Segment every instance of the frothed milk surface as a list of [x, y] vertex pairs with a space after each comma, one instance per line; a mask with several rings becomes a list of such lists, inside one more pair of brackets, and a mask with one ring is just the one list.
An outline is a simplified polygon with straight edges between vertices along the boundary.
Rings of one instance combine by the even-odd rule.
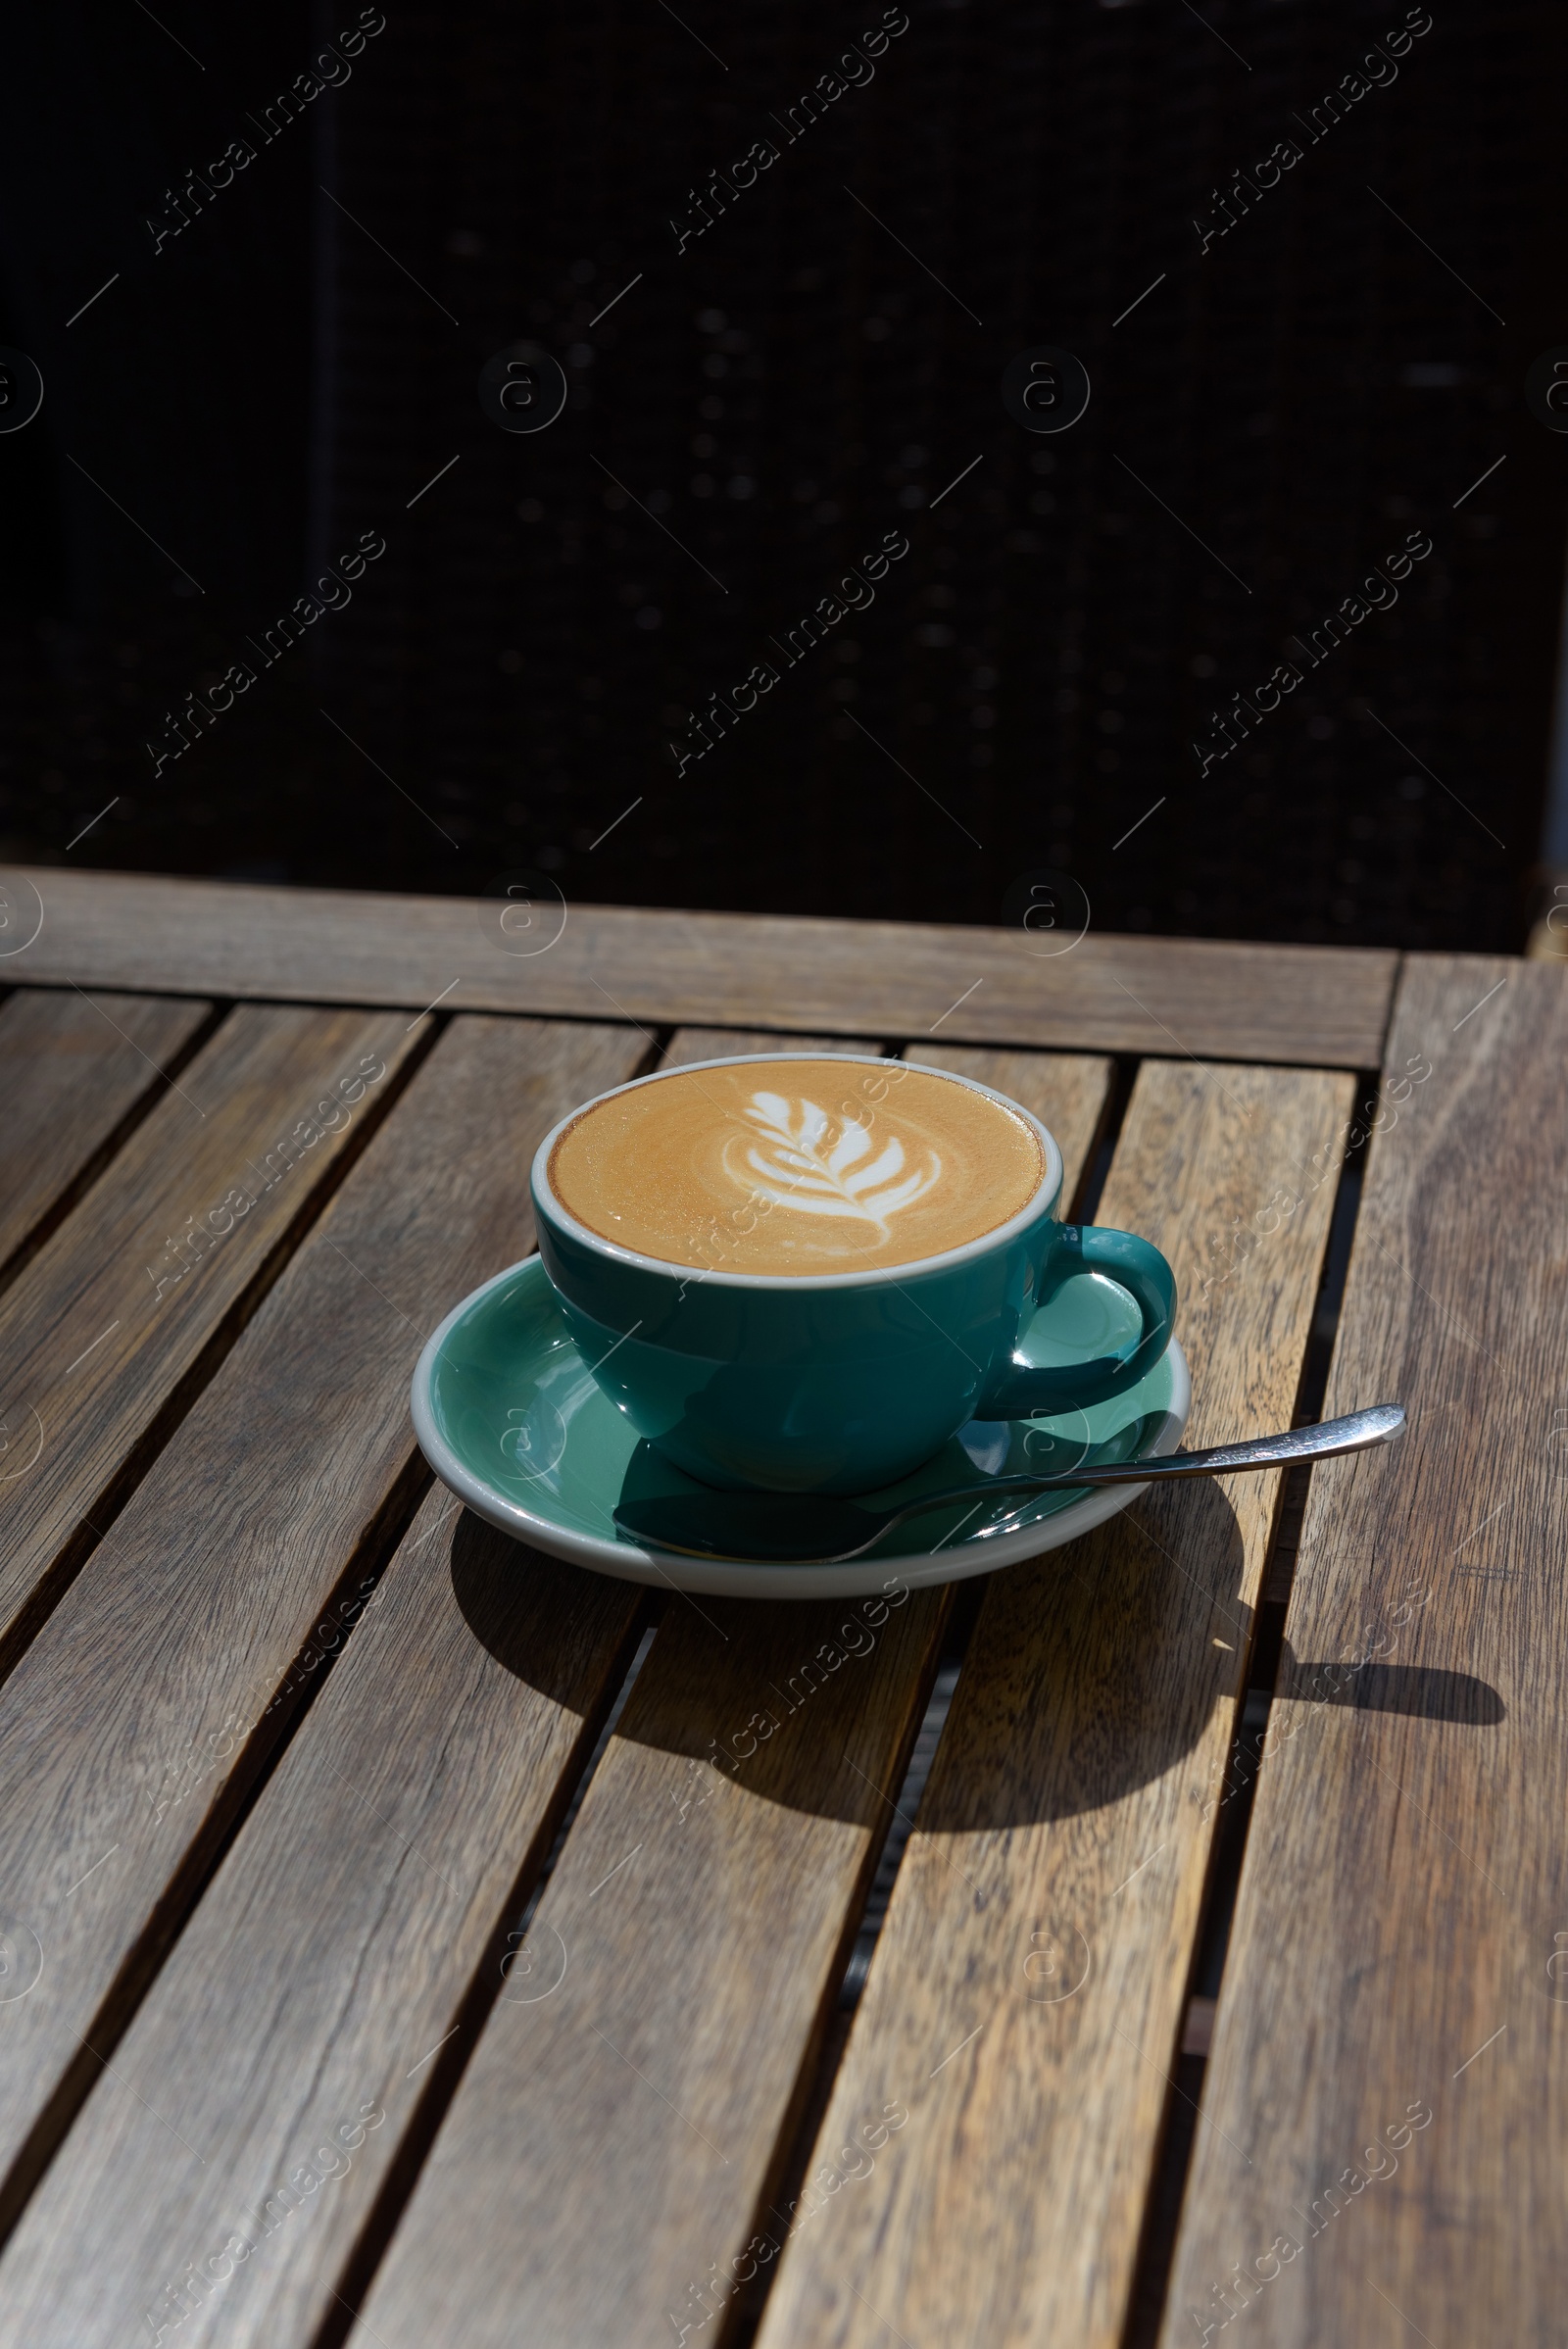
[[594, 1234], [666, 1262], [744, 1274], [804, 1276], [908, 1264], [962, 1245], [1002, 1225], [1026, 1205], [1043, 1181], [1047, 1161], [1038, 1137], [1022, 1116], [949, 1077], [891, 1061], [878, 1064], [807, 1057], [674, 1071], [583, 1111], [558, 1140], [549, 1160], [550, 1183], [564, 1205]]

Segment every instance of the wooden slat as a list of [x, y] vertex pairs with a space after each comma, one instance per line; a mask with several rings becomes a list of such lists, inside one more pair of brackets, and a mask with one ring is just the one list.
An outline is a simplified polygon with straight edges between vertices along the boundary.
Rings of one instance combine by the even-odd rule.
[[[538, 954], [506, 952], [499, 902], [243, 886], [160, 877], [78, 874], [50, 868], [18, 876], [40, 891], [48, 914], [38, 939], [13, 961], [19, 978], [424, 1006], [451, 988], [450, 1006], [888, 1037], [1056, 1046], [1087, 1050], [1193, 1053], [1355, 1067], [1378, 1065], [1396, 959], [1386, 951], [1088, 935], [1066, 954], [1041, 956], [1023, 931], [574, 905], [554, 944]], [[512, 938], [549, 937], [562, 909], [538, 906], [534, 928]]]
[[[674, 1598], [533, 1920], [529, 1940], [542, 1965], [564, 1949], [564, 1976], [548, 1999], [496, 2006], [352, 2337], [365, 2349], [432, 2342], [594, 2344], [670, 2338], [669, 2310], [690, 2315], [689, 2286], [743, 2245], [846, 1951], [846, 1935], [888, 1814], [886, 1798], [914, 1727], [950, 1593], [907, 1591], [894, 1613], [872, 1602], [769, 1606], [704, 1599], [702, 1616]], [[842, 1662], [814, 1693], [800, 1670], [831, 1641]], [[721, 1780], [705, 1760], [715, 1737], [743, 1751], [733, 1781]], [[781, 1725], [750, 1755], [746, 1724], [766, 1710]]]
[[76, 992], [24, 989], [0, 1006], [0, 1266], [6, 1265], [47, 1213], [81, 1184], [125, 1119], [161, 1086], [161, 1069], [189, 1042], [211, 1009], [201, 1002], [116, 995], [94, 1001]]
[[320, 1609], [339, 1602], [330, 1642], [416, 1459], [408, 1410], [408, 1380], [423, 1336], [466, 1290], [527, 1250], [532, 1233], [525, 1173], [536, 1141], [572, 1104], [632, 1071], [644, 1047], [634, 1032], [478, 1018], [454, 1020], [357, 1166], [0, 1693], [0, 1877], [8, 1912], [44, 1949], [43, 1979], [0, 2014], [0, 2160], [16, 2184], [29, 2180], [60, 2121], [107, 2053], [199, 1871], [309, 1675]]
[[[1560, 1074], [1568, 1060], [1568, 972], [1546, 964], [1417, 957], [1406, 968], [1390, 1044], [1383, 1126], [1372, 1142], [1326, 1410], [1390, 1397], [1407, 1405], [1410, 1433], [1390, 1451], [1314, 1470], [1288, 1618], [1286, 1654], [1257, 1787], [1195, 2155], [1167, 2308], [1166, 2343], [1231, 2338], [1295, 2349], [1497, 2342], [1538, 2349], [1563, 2340], [1562, 2275], [1568, 2244], [1562, 2174], [1568, 2091], [1568, 1687], [1563, 1538], [1568, 1493], [1568, 1146]], [[1218, 2327], [1250, 2302], [1233, 2334]]]
[[[0, 2264], [0, 2340], [80, 2349], [169, 2337], [258, 2349], [309, 2343], [339, 2307], [333, 2291], [425, 2095], [442, 2092], [473, 2031], [464, 2009], [476, 1975], [487, 1992], [502, 1988], [497, 1925], [543, 1857], [557, 1804], [623, 1673], [639, 1592], [521, 1549], [434, 1488], [342, 1656], [76, 2124]], [[531, 1986], [514, 1956], [508, 1978], [514, 1995]], [[78, 2247], [66, 2275], [58, 2257], [63, 2241]]]
[[[582, 1588], [606, 1594], [592, 1669], [602, 1675], [625, 1631], [635, 1594], [548, 1565], [484, 1534], [437, 1493], [412, 1530], [376, 1602], [154, 1986], [29, 2209], [0, 2273], [0, 2301], [35, 2342], [118, 2341], [152, 2309], [161, 2324], [179, 2314], [165, 2288], [219, 2246], [301, 2157], [299, 2139], [378, 2099], [390, 2121], [299, 2223], [308, 2250], [280, 2227], [212, 2318], [224, 2343], [311, 2341], [419, 2096], [448, 2067], [407, 2070], [453, 2028], [494, 1918], [530, 1846], [567, 1732], [556, 1713], [548, 1767], [536, 1763], [552, 1655], [589, 1608]], [[519, 1689], [485, 1665], [453, 1601], [452, 1577], [467, 1591], [475, 1543], [515, 1592], [551, 1588], [551, 1607], [530, 1598], [529, 1631], [514, 1635], [509, 1652], [532, 1685]], [[1092, 1135], [1107, 1073], [1103, 1063], [1020, 1064], [1020, 1082], [1055, 1093], [1099, 1066], [1100, 1092], [1085, 1092], [1061, 1127], [1076, 1161]], [[61, 2291], [52, 2254], [63, 2229], [82, 2244], [83, 2291]], [[751, 1048], [753, 1039], [682, 1037], [670, 1049], [687, 1059]], [[500, 1768], [492, 1745], [505, 1733], [511, 1762]], [[399, 1837], [434, 1863], [421, 1874]], [[202, 2151], [199, 2167], [169, 2130]], [[798, 1610], [771, 1610], [796, 1631]]]
[[[1078, 1545], [1000, 1575], [990, 1584], [808, 2175], [828, 2171], [821, 2204], [785, 2248], [760, 2336], [760, 2349], [1028, 2344], [1119, 2343], [1177, 2040], [1214, 1827], [1206, 1807], [1226, 1761], [1278, 1479], [1235, 1478], [1222, 1485], [1157, 1491]], [[1319, 1146], [1331, 1146], [1350, 1101], [1348, 1077], [1151, 1062], [1140, 1072], [1099, 1215], [1149, 1235], [1171, 1256], [1181, 1293], [1178, 1328], [1194, 1373], [1194, 1443], [1289, 1425], [1329, 1225], [1332, 1179], [1261, 1241], [1241, 1274], [1209, 1287], [1208, 1235], [1255, 1215]], [[845, 2151], [889, 2104], [908, 2119], [873, 2155]]]
[[[0, 1299], [0, 1667], [7, 1667], [126, 1481], [136, 1447], [208, 1345], [220, 1331], [339, 1153], [359, 1139], [413, 1041], [403, 1015], [243, 1004], [234, 1010], [137, 1129], [99, 1180]], [[338, 1126], [329, 1132], [319, 1104], [331, 1094]], [[293, 1163], [277, 1150], [308, 1119], [308, 1130], [290, 1143]]]
[[[936, 1653], [950, 1593], [930, 1590], [886, 1610], [869, 1601], [807, 1607], [668, 1599], [659, 1636], [590, 1787], [532, 1929], [539, 1950], [567, 1949], [562, 1987], [536, 2006], [497, 2006], [366, 2307], [362, 2349], [425, 2342], [594, 2344], [672, 2337], [670, 2319], [702, 2321], [691, 2290], [744, 2247], [792, 2131]], [[1109, 1071], [1102, 1067], [1057, 1127], [1074, 1183], [1095, 1129]], [[1071, 1078], [1045, 1060], [1019, 1082], [1066, 1101]], [[816, 1689], [801, 1670], [825, 1647], [837, 1661]], [[741, 1752], [727, 1778], [704, 1762], [714, 1742]], [[768, 1713], [780, 1725], [748, 1751], [752, 1715]]]
[[661, 1060], [662, 1067], [674, 1067], [710, 1059], [777, 1052], [861, 1052], [874, 1054], [880, 1050], [875, 1041], [830, 1036], [808, 1036], [786, 1032], [718, 1028], [683, 1027], [676, 1030]]

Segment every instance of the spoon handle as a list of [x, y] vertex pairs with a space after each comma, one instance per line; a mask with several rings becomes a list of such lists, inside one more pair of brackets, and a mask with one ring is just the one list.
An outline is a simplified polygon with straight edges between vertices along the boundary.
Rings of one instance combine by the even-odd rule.
[[1267, 1437], [1247, 1440], [1190, 1452], [1181, 1451], [1111, 1464], [1088, 1465], [1047, 1476], [1018, 1475], [988, 1480], [986, 1492], [1041, 1491], [1200, 1477], [1292, 1465], [1302, 1461], [1349, 1453], [1395, 1440], [1404, 1430], [1405, 1416], [1401, 1406], [1386, 1404]]

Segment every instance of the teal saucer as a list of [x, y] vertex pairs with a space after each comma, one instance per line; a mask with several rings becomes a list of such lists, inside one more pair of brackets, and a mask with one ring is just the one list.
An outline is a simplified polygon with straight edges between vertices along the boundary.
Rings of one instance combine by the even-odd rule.
[[[1175, 1448], [1187, 1424], [1191, 1392], [1186, 1360], [1176, 1340], [1143, 1381], [1121, 1396], [1047, 1420], [969, 1423], [912, 1476], [864, 1497], [868, 1505], [891, 1507], [921, 1493], [972, 1482], [974, 1500], [934, 1509], [898, 1527], [865, 1555], [841, 1565], [702, 1560], [646, 1548], [618, 1534], [611, 1512], [623, 1497], [701, 1493], [705, 1489], [641, 1439], [598, 1386], [566, 1329], [540, 1260], [536, 1255], [492, 1279], [459, 1304], [426, 1344], [416, 1369], [410, 1401], [419, 1445], [438, 1478], [479, 1516], [538, 1549], [613, 1577], [706, 1592], [764, 1598], [840, 1596], [878, 1591], [887, 1584], [946, 1583], [994, 1570], [1071, 1541], [1128, 1506], [1148, 1486], [1131, 1485], [987, 1499], [987, 1481], [1000, 1475], [1069, 1470], [1083, 1461], [1118, 1461]], [[1051, 1306], [1035, 1316], [1023, 1350], [1035, 1359], [1085, 1358], [1100, 1343], [1082, 1324], [1088, 1299], [1079, 1281], [1058, 1330]], [[1106, 1283], [1105, 1310], [1120, 1296]]]

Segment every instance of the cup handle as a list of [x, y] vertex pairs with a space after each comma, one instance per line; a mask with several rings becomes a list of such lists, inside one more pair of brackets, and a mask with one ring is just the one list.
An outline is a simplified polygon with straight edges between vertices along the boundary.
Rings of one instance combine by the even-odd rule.
[[1134, 1386], [1164, 1353], [1173, 1329], [1176, 1309], [1175, 1278], [1163, 1255], [1147, 1240], [1106, 1227], [1062, 1225], [1055, 1228], [1037, 1286], [1038, 1311], [1066, 1280], [1084, 1272], [1102, 1272], [1129, 1293], [1141, 1313], [1141, 1336], [1128, 1353], [1062, 1365], [1037, 1366], [1012, 1356], [995, 1366], [974, 1416], [993, 1419], [1047, 1415], [1111, 1397]]

